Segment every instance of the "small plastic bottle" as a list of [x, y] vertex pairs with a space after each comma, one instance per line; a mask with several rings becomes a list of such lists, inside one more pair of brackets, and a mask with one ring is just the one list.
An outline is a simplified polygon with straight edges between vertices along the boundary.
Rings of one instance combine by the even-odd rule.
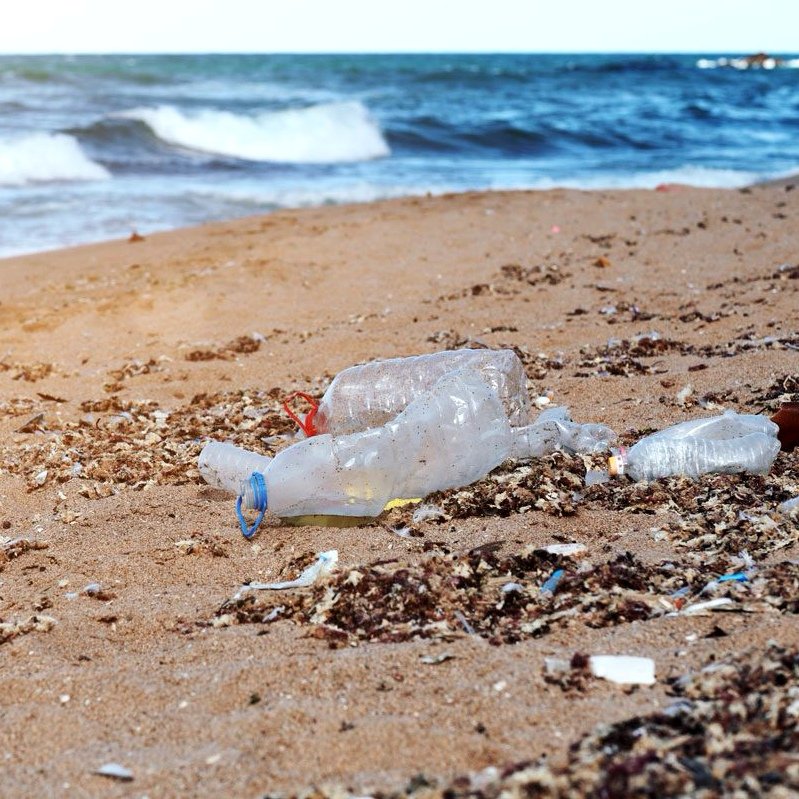
[[634, 481], [647, 481], [674, 475], [682, 475], [695, 479], [706, 473], [742, 473], [764, 474], [768, 472], [781, 447], [777, 437], [777, 425], [762, 416], [742, 414], [729, 411], [720, 416], [686, 422], [665, 429], [642, 439], [628, 450], [623, 449], [615, 450], [608, 462], [608, 469], [611, 475], [628, 474]]
[[500, 400], [511, 426], [520, 426], [529, 423], [530, 410], [526, 376], [522, 363], [513, 350], [461, 349], [425, 355], [377, 361], [343, 370], [332, 381], [315, 412], [307, 418], [304, 427], [307, 434], [329, 433], [340, 436], [382, 426], [398, 415], [416, 399], [429, 391], [446, 373], [466, 368], [478, 371]]
[[[481, 478], [509, 457], [514, 437], [500, 400], [479, 371], [463, 369], [446, 374], [431, 390], [414, 399], [403, 412], [382, 426], [347, 435], [322, 434], [300, 440], [271, 459], [226, 445], [208, 444], [200, 456], [201, 474], [223, 488], [238, 480], [241, 506], [262, 512], [267, 508], [280, 517], [331, 515], [377, 517], [391, 499], [423, 497], [435, 491], [467, 485]], [[249, 537], [254, 531], [241, 519], [243, 532]]]

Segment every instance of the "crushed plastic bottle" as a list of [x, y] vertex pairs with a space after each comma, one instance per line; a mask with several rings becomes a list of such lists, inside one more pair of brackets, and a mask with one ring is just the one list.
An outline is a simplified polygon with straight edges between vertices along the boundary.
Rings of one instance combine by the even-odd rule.
[[383, 360], [345, 369], [336, 376], [328, 388], [315, 412], [306, 419], [305, 432], [309, 434], [328, 433], [339, 436], [379, 427], [393, 419], [415, 400], [430, 390], [446, 373], [466, 368], [478, 371], [500, 400], [511, 426], [520, 426], [529, 423], [530, 409], [526, 377], [522, 363], [513, 350], [461, 349], [411, 357]]
[[[412, 401], [405, 410], [383, 426], [346, 435], [323, 434], [300, 440], [271, 459], [250, 460], [252, 454], [208, 444], [201, 454], [203, 476], [223, 488], [240, 479], [240, 506], [264, 512], [267, 507], [279, 517], [330, 515], [376, 517], [392, 498], [422, 497], [439, 490], [463, 486], [477, 481], [509, 457], [514, 436], [500, 399], [481, 374], [473, 369], [463, 369], [444, 375], [431, 390]], [[249, 529], [241, 516], [242, 531], [250, 537], [261, 518]]]
[[781, 447], [777, 437], [778, 426], [761, 415], [740, 414], [728, 410], [723, 415], [680, 423], [644, 438], [628, 450], [622, 449], [614, 450], [608, 462], [608, 469], [611, 475], [628, 474], [634, 481], [647, 481], [674, 475], [682, 475], [695, 479], [705, 473], [742, 473], [764, 474], [768, 472]]
[[558, 449], [573, 453], [592, 453], [607, 450], [616, 438], [616, 434], [607, 426], [600, 424], [579, 424], [572, 421], [567, 407], [556, 407], [542, 411], [533, 424], [513, 429], [513, 444], [510, 457], [515, 460], [525, 460], [541, 457]]

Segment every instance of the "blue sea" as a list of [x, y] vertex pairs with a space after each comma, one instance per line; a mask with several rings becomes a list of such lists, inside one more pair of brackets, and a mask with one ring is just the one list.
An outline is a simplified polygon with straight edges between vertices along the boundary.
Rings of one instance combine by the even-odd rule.
[[734, 187], [799, 171], [799, 62], [794, 57], [773, 69], [727, 69], [704, 57], [679, 55], [238, 55], [148, 56], [0, 56], [0, 254], [5, 255], [119, 237], [286, 208], [473, 189], [650, 187], [673, 180], [701, 186]]

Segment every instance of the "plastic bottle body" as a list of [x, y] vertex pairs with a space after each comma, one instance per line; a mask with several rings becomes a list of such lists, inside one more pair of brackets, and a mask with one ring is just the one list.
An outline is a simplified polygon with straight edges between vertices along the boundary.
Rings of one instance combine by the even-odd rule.
[[447, 374], [429, 391], [411, 402], [403, 412], [383, 426], [336, 437], [326, 433], [303, 440], [280, 452], [264, 472], [270, 510], [280, 516], [331, 515], [377, 516], [392, 498], [424, 497], [435, 491], [466, 485], [481, 478], [509, 457], [512, 440], [510, 427], [499, 399], [478, 372], [468, 369]]
[[198, 467], [201, 475], [208, 484], [232, 493], [239, 493], [242, 482], [254, 472], [264, 473], [272, 458], [246, 450], [229, 443], [211, 441], [206, 444], [200, 454], [198, 461]]
[[336, 376], [322, 398], [315, 420], [318, 431], [339, 436], [381, 426], [393, 419], [415, 400], [427, 392], [447, 373], [465, 368], [478, 371], [500, 400], [511, 425], [524, 425], [529, 421], [530, 411], [524, 367], [513, 350], [480, 350], [464, 349], [417, 356], [379, 361], [345, 369]]
[[682, 475], [695, 479], [705, 473], [742, 473], [763, 474], [768, 472], [780, 448], [776, 435], [777, 426], [764, 417], [755, 415], [740, 415], [733, 412], [728, 412], [721, 416], [679, 424], [642, 439], [625, 453], [621, 453], [611, 459], [611, 471], [628, 473], [635, 481], [647, 481], [673, 475]]

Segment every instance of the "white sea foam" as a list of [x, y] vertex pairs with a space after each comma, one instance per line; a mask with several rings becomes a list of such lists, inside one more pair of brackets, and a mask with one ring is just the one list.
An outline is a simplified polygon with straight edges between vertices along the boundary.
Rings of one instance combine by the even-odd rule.
[[256, 161], [283, 163], [328, 163], [362, 161], [388, 156], [390, 151], [377, 123], [362, 102], [351, 101], [316, 105], [305, 108], [263, 113], [250, 117], [217, 110], [203, 110], [189, 115], [170, 105], [138, 108], [123, 112], [119, 116], [142, 121], [162, 140], [175, 145], [204, 152]]
[[108, 179], [112, 176], [104, 167], [88, 158], [75, 138], [64, 134], [51, 134], [42, 132], [11, 139], [0, 139], [0, 186], [21, 186], [33, 183], [65, 181], [91, 181]]
[[792, 175], [795, 170], [782, 174], [772, 174], [741, 170], [725, 169], [688, 165], [668, 170], [646, 171], [624, 174], [596, 174], [573, 179], [553, 179], [547, 178], [530, 181], [523, 185], [504, 186], [500, 188], [531, 188], [537, 189], [570, 188], [589, 190], [616, 189], [651, 189], [661, 184], [678, 183], [696, 187], [713, 188], [739, 188], [763, 181]]

